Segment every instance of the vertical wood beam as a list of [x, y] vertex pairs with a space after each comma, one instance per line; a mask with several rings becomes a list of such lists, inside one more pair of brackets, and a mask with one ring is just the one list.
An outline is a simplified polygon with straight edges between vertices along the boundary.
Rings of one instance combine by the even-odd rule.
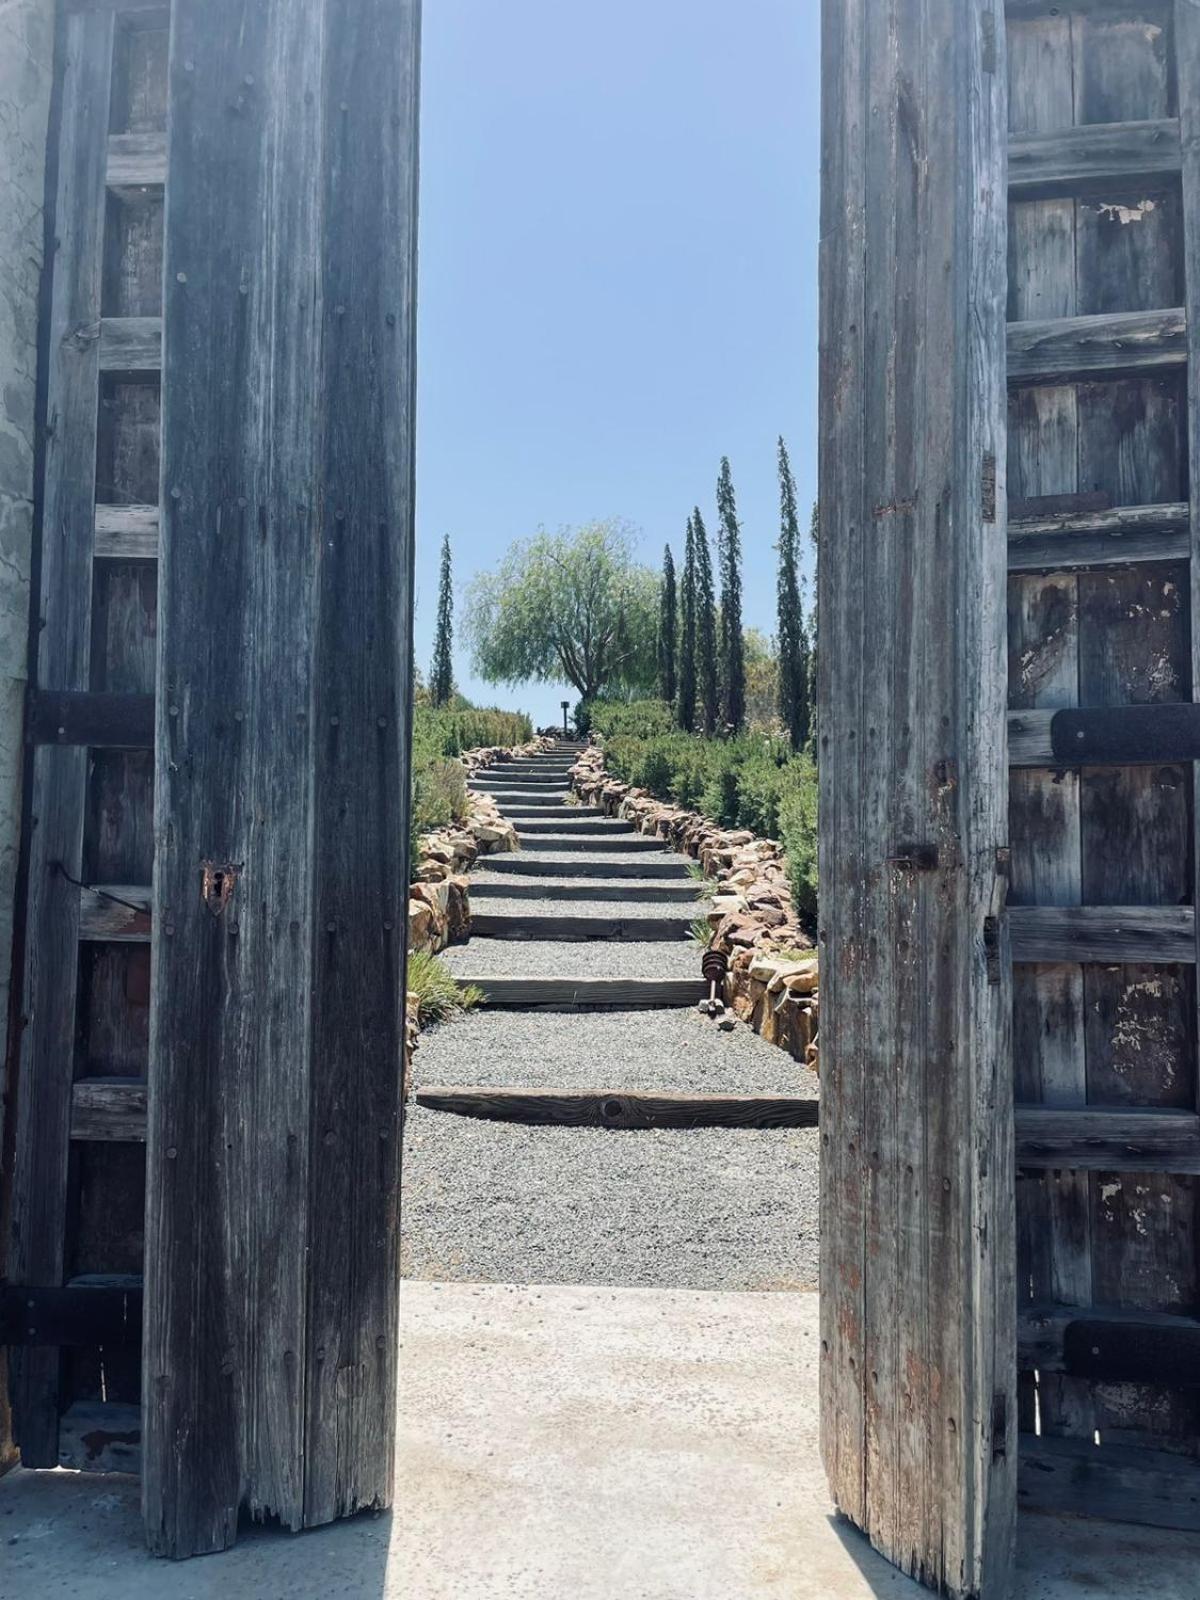
[[240, 1506], [296, 1529], [389, 1501], [394, 1423], [410, 710], [418, 0], [175, 0], [170, 61], [171, 131], [167, 184], [153, 981], [148, 1142], [143, 1505], [150, 1548], [175, 1557], [232, 1543]]
[[[32, 642], [34, 681], [41, 688], [84, 689], [89, 686], [101, 285], [105, 211], [105, 176], [114, 25], [112, 12], [64, 18], [53, 261], [49, 312], [39, 624]], [[23, 1001], [25, 1024], [18, 1075], [14, 1165], [12, 1280], [33, 1286], [58, 1286], [63, 1277], [71, 1092], [75, 1068], [79, 890], [68, 879], [81, 876], [87, 751], [44, 746], [33, 755]], [[55, 1348], [29, 1347], [15, 1361], [14, 1408], [18, 1441], [26, 1467], [58, 1465], [59, 1355]]]
[[1004, 907], [1007, 825], [1005, 682], [1005, 410], [1006, 94], [1002, 0], [824, 0], [820, 501], [820, 731], [823, 1008], [822, 1063], [822, 1440], [827, 1472], [838, 1505], [888, 1558], [931, 1587], [959, 1596], [1003, 1593], [1011, 1566], [1015, 1515], [1015, 1247], [1009, 972]]

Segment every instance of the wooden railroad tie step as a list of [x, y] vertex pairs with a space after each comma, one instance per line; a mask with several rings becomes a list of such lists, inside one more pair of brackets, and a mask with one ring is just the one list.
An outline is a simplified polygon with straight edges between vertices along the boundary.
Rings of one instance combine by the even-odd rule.
[[[518, 834], [535, 836], [543, 834], [577, 835], [591, 838], [628, 836], [643, 839], [625, 819], [587, 818], [575, 820], [570, 817], [570, 808], [564, 808], [566, 815], [549, 818], [544, 820], [524, 818], [518, 820]], [[506, 811], [505, 815], [512, 819], [512, 811]]]
[[[549, 884], [531, 884], [516, 882], [477, 881], [472, 879], [470, 893], [473, 902], [494, 899], [607, 902], [627, 904], [631, 901], [677, 904], [695, 901], [699, 895], [699, 886], [688, 882], [663, 882], [593, 883], [586, 880]], [[477, 926], [479, 918], [475, 917], [472, 924]]]
[[634, 1129], [726, 1127], [739, 1128], [812, 1128], [818, 1124], [818, 1102], [814, 1099], [775, 1094], [731, 1094], [658, 1091], [548, 1089], [475, 1086], [427, 1086], [416, 1090], [415, 1099], [422, 1107], [472, 1117], [532, 1124]]
[[508, 804], [517, 805], [523, 808], [535, 808], [539, 811], [548, 811], [561, 809], [565, 807], [563, 796], [557, 793], [535, 794], [522, 792], [516, 795], [503, 791], [479, 790], [477, 792], [490, 794], [505, 814], [509, 815]]
[[487, 858], [487, 872], [506, 875], [568, 878], [641, 879], [687, 879], [689, 875], [684, 860], [676, 855], [634, 862], [574, 860], [548, 862], [533, 852], [518, 853]]
[[643, 942], [684, 941], [690, 936], [691, 919], [684, 917], [557, 916], [474, 913], [471, 920], [471, 930], [474, 937], [513, 940], [580, 942], [589, 941]]
[[522, 849], [526, 851], [601, 853], [663, 853], [666, 848], [664, 841], [634, 833], [625, 836], [562, 834], [545, 834], [527, 835], [522, 842]]
[[510, 820], [526, 818], [550, 822], [558, 818], [568, 821], [605, 817], [609, 814], [599, 807], [577, 806], [568, 805], [563, 802], [540, 797], [533, 801], [526, 799], [514, 804], [506, 804], [501, 807], [504, 816]]
[[693, 1006], [707, 991], [698, 971], [695, 979], [643, 979], [605, 978], [585, 979], [454, 973], [459, 985], [476, 987], [481, 993], [483, 1006], [491, 1008], [558, 1011], [591, 1010], [627, 1010], [681, 1008]]

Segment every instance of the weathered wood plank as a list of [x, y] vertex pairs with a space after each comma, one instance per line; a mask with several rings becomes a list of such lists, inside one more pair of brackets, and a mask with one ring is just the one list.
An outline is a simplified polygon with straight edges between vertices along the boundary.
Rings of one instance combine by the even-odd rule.
[[112, 884], [79, 888], [78, 939], [89, 941], [148, 942], [151, 936], [151, 890], [144, 886]]
[[686, 861], [678, 856], [664, 857], [647, 855], [645, 859], [634, 862], [612, 861], [558, 860], [550, 861], [531, 851], [523, 851], [518, 855], [501, 855], [487, 859], [487, 871], [508, 876], [536, 876], [570, 878], [631, 879], [689, 879]]
[[109, 188], [117, 190], [128, 189], [161, 188], [165, 182], [167, 157], [165, 133], [154, 132], [113, 134], [109, 135], [106, 181]]
[[521, 851], [534, 858], [543, 852], [556, 853], [610, 854], [644, 854], [660, 856], [669, 848], [663, 840], [630, 832], [613, 837], [607, 834], [599, 836], [571, 834], [519, 834]]
[[95, 557], [110, 559], [157, 559], [159, 534], [159, 508], [155, 505], [118, 505], [98, 504], [95, 508]]
[[1159, 505], [1122, 507], [1095, 512], [1009, 522], [1009, 572], [1046, 572], [1189, 559], [1189, 508], [1185, 502]]
[[1156, 764], [1192, 760], [1200, 737], [1200, 713], [1191, 703], [1113, 707], [1102, 710], [1023, 710], [1008, 714], [1010, 767], [1054, 768], [1057, 772], [1072, 766]]
[[146, 1142], [147, 1085], [144, 1081], [115, 1078], [97, 1078], [76, 1080], [72, 1093], [71, 1138], [75, 1140], [96, 1140], [126, 1142]]
[[724, 1127], [787, 1128], [816, 1127], [818, 1119], [818, 1103], [815, 1099], [773, 1094], [660, 1093], [638, 1090], [557, 1090], [519, 1087], [431, 1086], [420, 1087], [414, 1095], [417, 1103], [427, 1108], [466, 1116], [531, 1124], [599, 1127], [630, 1129]]
[[1091, 1439], [1032, 1437], [1022, 1437], [1018, 1496], [1023, 1508], [1193, 1531], [1200, 1530], [1200, 1465], [1179, 1453], [1128, 1448], [1115, 1445], [1096, 1446]]
[[1011, 913], [1012, 960], [1022, 962], [1195, 963], [1194, 910], [1189, 906], [1134, 907], [1109, 905], [1088, 906], [1013, 906]]
[[[40, 629], [34, 628], [32, 680], [45, 689], [88, 689], [99, 366], [98, 345], [87, 331], [98, 326], [101, 312], [105, 166], [114, 27], [112, 13], [69, 17], [63, 26], [63, 64], [54, 229], [58, 244], [50, 288], [46, 417], [54, 426], [47, 430], [41, 527]], [[13, 1235], [9, 1272], [15, 1282], [51, 1286], [63, 1282], [71, 1083], [76, 1049], [79, 892], [68, 879], [81, 877], [87, 752], [79, 748], [42, 748], [33, 754], [23, 1010], [28, 1020], [22, 1040], [15, 1125]], [[56, 1352], [29, 1350], [15, 1362], [13, 1394], [17, 1438], [27, 1467], [58, 1465], [59, 1360]]]
[[554, 884], [526, 884], [518, 882], [489, 882], [473, 877], [470, 886], [471, 902], [500, 898], [577, 902], [581, 901], [628, 903], [631, 899], [662, 904], [689, 903], [695, 901], [701, 886], [690, 881], [671, 883], [652, 881], [638, 884], [636, 888], [621, 883], [613, 884], [593, 883], [585, 880]]
[[594, 979], [565, 979], [550, 977], [519, 977], [464, 973], [456, 973], [457, 982], [480, 989], [483, 1006], [496, 1008], [553, 1010], [598, 1009], [625, 1010], [682, 1007], [693, 1005], [708, 993], [699, 973], [699, 955], [697, 951], [697, 975], [695, 980], [598, 978]]
[[1170, 118], [1150, 121], [1067, 127], [1054, 132], [1025, 134], [1012, 140], [1009, 146], [1009, 198], [1081, 193], [1097, 184], [1116, 190], [1122, 182], [1176, 176], [1181, 168], [1180, 128], [1178, 119]]
[[1067, 379], [1106, 374], [1163, 372], [1185, 365], [1187, 358], [1187, 316], [1183, 308], [1067, 317], [1042, 321], [1014, 322], [1008, 326], [1008, 376], [1011, 383], [1050, 384]]
[[153, 316], [130, 316], [126, 317], [103, 317], [99, 324], [99, 362], [101, 372], [157, 371], [161, 368], [162, 350], [162, 318]]
[[[932, 1587], [957, 1596], [998, 1588], [1011, 1565], [1015, 1471], [1014, 1284], [1006, 925], [997, 851], [1005, 841], [1003, 615], [1005, 494], [1004, 387], [1004, 22], [999, 4], [886, 6], [830, 0], [824, 7], [820, 498], [825, 516], [820, 567], [821, 673], [822, 1084], [822, 1449], [835, 1501], [885, 1555]], [[887, 862], [911, 839], [938, 846], [938, 867], [920, 873]]]
[[[1022, 1364], [1053, 1371], [1065, 1371], [1076, 1362], [1078, 1353], [1072, 1349], [1076, 1336], [1083, 1333], [1092, 1347], [1087, 1354], [1111, 1366], [1110, 1376], [1119, 1381], [1133, 1381], [1135, 1376], [1161, 1378], [1165, 1372], [1181, 1384], [1193, 1385], [1200, 1381], [1200, 1320], [1187, 1316], [1108, 1306], [1073, 1307], [1049, 1304], [1033, 1304], [1022, 1309], [1018, 1324], [1019, 1353]], [[1104, 1347], [1107, 1342], [1114, 1346], [1110, 1353]]]
[[471, 929], [473, 937], [518, 940], [579, 942], [590, 941], [686, 941], [691, 935], [691, 919], [684, 917], [605, 917], [532, 915], [524, 918], [512, 914], [492, 915], [477, 912], [472, 914]]
[[1087, 1169], [1097, 1171], [1142, 1172], [1152, 1170], [1192, 1173], [1200, 1172], [1200, 1117], [1191, 1111], [1150, 1109], [1070, 1108], [1018, 1105], [1016, 1110], [1017, 1162], [1022, 1167]]
[[147, 1149], [144, 1515], [151, 1550], [178, 1557], [229, 1545], [242, 1507], [295, 1528], [389, 1503], [394, 1439], [410, 689], [418, 8], [417, 0], [364, 0], [349, 13], [331, 0], [248, 8], [239, 0], [175, 0], [171, 32], [171, 130], [167, 186], [161, 550], [151, 1086]]

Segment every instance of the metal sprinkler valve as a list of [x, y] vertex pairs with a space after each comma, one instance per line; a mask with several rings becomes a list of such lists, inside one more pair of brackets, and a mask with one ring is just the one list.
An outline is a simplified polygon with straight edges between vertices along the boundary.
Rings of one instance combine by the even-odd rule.
[[728, 970], [728, 957], [723, 951], [710, 947], [704, 951], [701, 965], [703, 978], [709, 983], [709, 997], [699, 1003], [698, 1008], [702, 1013], [712, 1017], [721, 1016], [725, 1010], [724, 1002], [717, 997], [718, 986], [723, 986]]

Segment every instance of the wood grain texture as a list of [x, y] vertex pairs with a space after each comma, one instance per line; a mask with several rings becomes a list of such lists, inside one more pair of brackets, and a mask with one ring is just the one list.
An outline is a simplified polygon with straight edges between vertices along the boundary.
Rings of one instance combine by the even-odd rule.
[[298, 1529], [389, 1502], [394, 1432], [410, 692], [418, 13], [417, 0], [368, 0], [349, 11], [326, 0], [262, 7], [239, 0], [177, 0], [171, 26], [171, 135], [167, 188], [154, 920], [155, 925], [148, 1140], [143, 1506], [150, 1549], [177, 1557], [221, 1548], [234, 1540], [240, 1508]]
[[456, 978], [460, 985], [477, 987], [481, 992], [483, 1006], [509, 1009], [567, 1011], [583, 1008], [621, 1010], [685, 1007], [696, 1004], [709, 991], [699, 975], [699, 950], [697, 956], [697, 975], [695, 980], [660, 979], [563, 979], [551, 977], [516, 977], [456, 972]]
[[1038, 1107], [1018, 1105], [1016, 1112], [1017, 1160], [1022, 1167], [1062, 1168], [1136, 1172], [1154, 1170], [1187, 1173], [1200, 1172], [1200, 1115], [1179, 1110]]
[[96, 558], [155, 560], [158, 554], [159, 510], [158, 505], [116, 505], [98, 504], [95, 509], [95, 554]]
[[1013, 139], [1009, 147], [1009, 198], [1080, 193], [1097, 184], [1115, 192], [1125, 180], [1139, 181], [1179, 174], [1181, 163], [1179, 119], [1168, 118], [1145, 122], [1070, 126], [1051, 132], [1030, 134]]
[[144, 1081], [108, 1078], [78, 1080], [72, 1088], [71, 1136], [72, 1140], [94, 1140], [144, 1143], [146, 1138], [147, 1104], [147, 1086]]
[[518, 940], [579, 942], [600, 940], [621, 942], [684, 941], [691, 937], [692, 920], [687, 917], [606, 917], [533, 915], [522, 917], [511, 914], [491, 915], [474, 911], [471, 920], [472, 937]]
[[[1006, 927], [997, 851], [1004, 843], [1004, 361], [1005, 239], [1004, 22], [1000, 5], [923, 3], [900, 7], [827, 0], [823, 12], [820, 479], [822, 514], [820, 698], [822, 1041], [822, 1451], [836, 1504], [889, 1559], [930, 1586], [958, 1596], [991, 1591], [1011, 1568], [1014, 1503], [1014, 1281]], [[903, 838], [937, 844], [938, 868], [920, 874], [887, 864]]]
[[99, 370], [106, 372], [155, 372], [160, 369], [162, 356], [162, 318], [154, 316], [102, 317], [99, 326]]
[[167, 158], [165, 132], [113, 134], [109, 136], [106, 179], [109, 189], [119, 189], [153, 187], [160, 188], [165, 184]]
[[1129, 506], [1089, 513], [1026, 520], [1009, 524], [1009, 572], [1063, 571], [1138, 563], [1187, 560], [1190, 554], [1189, 507], [1185, 502], [1158, 505]]
[[1011, 909], [1012, 959], [1023, 962], [1097, 962], [1190, 963], [1195, 961], [1194, 910], [1189, 906], [1158, 906], [1140, 907], [1111, 905], [1059, 906], [1031, 905]]
[[720, 1127], [787, 1128], [816, 1127], [818, 1119], [818, 1103], [815, 1099], [771, 1094], [678, 1094], [620, 1090], [555, 1090], [513, 1087], [441, 1086], [429, 1085], [416, 1090], [416, 1103], [430, 1109], [473, 1117], [531, 1124], [640, 1129]]
[[1022, 1508], [1189, 1530], [1200, 1530], [1200, 1464], [1173, 1452], [1124, 1448], [1111, 1444], [1097, 1448], [1090, 1439], [1024, 1437], [1022, 1443], [1018, 1496]]
[[1187, 358], [1186, 311], [1173, 309], [1065, 317], [1043, 321], [1014, 322], [1008, 326], [1008, 375], [1011, 382], [1045, 383], [1097, 374], [1162, 371], [1184, 365]]
[[[39, 622], [33, 636], [32, 682], [45, 689], [84, 690], [89, 687], [99, 356], [91, 331], [99, 326], [104, 235], [104, 174], [114, 29], [112, 13], [72, 17], [65, 22], [54, 229], [58, 242], [50, 289]], [[43, 747], [33, 754], [29, 821], [31, 825], [22, 1010], [26, 1019], [16, 1089], [11, 1278], [18, 1283], [52, 1286], [63, 1282], [71, 1089], [75, 1061], [79, 892], [68, 879], [82, 874], [86, 757], [84, 749]], [[14, 1362], [13, 1392], [16, 1434], [26, 1466], [50, 1467], [58, 1464], [59, 1359], [56, 1352], [29, 1350]]]

